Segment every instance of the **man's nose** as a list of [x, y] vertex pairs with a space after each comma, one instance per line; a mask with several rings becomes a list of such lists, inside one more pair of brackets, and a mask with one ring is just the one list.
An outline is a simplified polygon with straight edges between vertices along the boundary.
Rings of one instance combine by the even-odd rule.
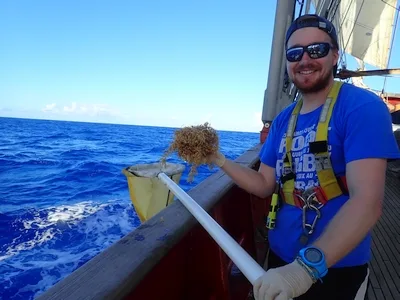
[[308, 52], [304, 51], [304, 53], [302, 57], [301, 62], [307, 62], [313, 59], [309, 56]]

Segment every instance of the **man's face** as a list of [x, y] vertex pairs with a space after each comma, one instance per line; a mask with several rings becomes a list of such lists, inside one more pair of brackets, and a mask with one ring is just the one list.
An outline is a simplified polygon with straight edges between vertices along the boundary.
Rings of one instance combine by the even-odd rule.
[[[303, 93], [312, 93], [317, 92], [325, 88], [333, 78], [333, 68], [336, 64], [339, 56], [337, 49], [334, 48], [329, 50], [326, 56], [319, 58], [311, 58], [309, 54], [305, 51], [300, 61], [292, 62], [287, 61], [287, 70], [289, 76], [299, 90]], [[317, 28], [308, 27], [296, 30], [289, 39], [287, 45], [287, 50], [299, 51], [292, 49], [298, 46], [305, 46], [322, 43], [329, 43], [330, 46], [333, 46], [331, 39], [327, 33]], [[321, 48], [317, 45], [313, 47], [318, 53], [322, 53]]]

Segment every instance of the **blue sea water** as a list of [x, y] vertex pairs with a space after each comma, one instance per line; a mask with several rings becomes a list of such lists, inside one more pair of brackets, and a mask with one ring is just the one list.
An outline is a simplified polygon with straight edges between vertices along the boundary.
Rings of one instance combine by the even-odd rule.
[[[172, 140], [175, 129], [170, 128], [55, 121], [8, 118], [0, 118], [0, 299], [32, 299], [66, 276], [138, 226], [140, 222], [130, 201], [126, 179], [121, 170], [127, 166], [158, 161]], [[223, 153], [229, 158], [234, 159], [259, 142], [259, 133], [250, 133], [219, 131], [220, 145]], [[186, 192], [216, 171], [201, 166], [192, 184], [186, 181], [190, 166], [186, 166], [180, 185]], [[167, 161], [183, 163], [175, 154]]]

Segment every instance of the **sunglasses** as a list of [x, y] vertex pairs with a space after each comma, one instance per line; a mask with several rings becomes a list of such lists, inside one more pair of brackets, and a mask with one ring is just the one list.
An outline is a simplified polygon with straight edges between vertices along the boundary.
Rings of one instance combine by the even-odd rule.
[[321, 43], [317, 43], [311, 44], [307, 46], [297, 46], [290, 48], [286, 51], [286, 57], [289, 62], [297, 62], [301, 60], [305, 52], [307, 52], [310, 58], [315, 59], [323, 58], [324, 57], [328, 55], [329, 51], [329, 50], [334, 47], [329, 43], [325, 42]]

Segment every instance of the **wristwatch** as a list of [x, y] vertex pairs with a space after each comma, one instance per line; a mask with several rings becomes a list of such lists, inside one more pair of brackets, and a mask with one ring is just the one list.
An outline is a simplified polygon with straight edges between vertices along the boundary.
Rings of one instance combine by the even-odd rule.
[[327, 274], [328, 270], [325, 259], [324, 253], [318, 248], [313, 246], [309, 246], [309, 247], [304, 248], [299, 251], [299, 258], [312, 272], [315, 279], [319, 279], [323, 277]]

